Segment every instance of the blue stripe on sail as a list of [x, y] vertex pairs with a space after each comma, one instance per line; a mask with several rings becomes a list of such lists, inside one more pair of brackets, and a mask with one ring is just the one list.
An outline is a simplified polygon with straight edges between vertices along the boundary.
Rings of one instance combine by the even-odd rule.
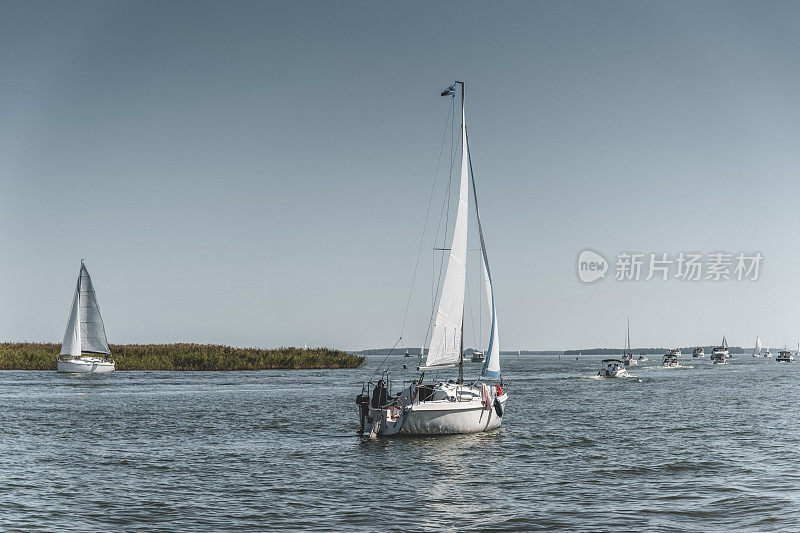
[[486, 377], [496, 377], [500, 375], [500, 371], [494, 372], [488, 371], [484, 371], [484, 374], [482, 374]]
[[490, 270], [485, 255], [484, 256], [484, 263], [486, 267], [487, 275], [489, 279], [491, 290], [492, 314], [492, 325], [490, 335], [490, 341], [488, 349], [488, 353], [482, 371], [482, 375], [490, 377], [496, 377], [501, 372], [491, 372], [487, 370], [492, 356], [492, 350], [494, 337], [496, 318], [496, 313], [494, 300], [493, 287]]

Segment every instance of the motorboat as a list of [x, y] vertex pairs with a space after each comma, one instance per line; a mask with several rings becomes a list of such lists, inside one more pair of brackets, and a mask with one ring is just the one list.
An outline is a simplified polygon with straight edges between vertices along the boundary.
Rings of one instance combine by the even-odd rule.
[[705, 353], [703, 348], [702, 347], [698, 347], [693, 350], [692, 357], [695, 358], [703, 358], [705, 357]]
[[638, 361], [643, 362], [648, 360], [647, 356], [643, 354], [640, 354], [638, 357]]
[[624, 361], [617, 359], [604, 359], [602, 362], [606, 364], [605, 368], [598, 372], [598, 376], [613, 378], [619, 378], [630, 377], [624, 366]]
[[776, 358], [775, 357], [776, 362], [782, 362], [789, 363], [794, 362], [794, 357], [791, 351], [787, 350], [781, 350]]
[[485, 358], [484, 353], [481, 351], [474, 351], [471, 357], [471, 361], [474, 362], [484, 362]]
[[680, 349], [678, 348], [674, 349], [669, 350], [669, 354], [675, 357], [676, 359], [681, 357], [682, 354]]
[[65, 373], [109, 373], [115, 371], [115, 362], [111, 357], [103, 322], [92, 281], [83, 260], [81, 260], [81, 265], [67, 326], [63, 340], [60, 353], [57, 359], [57, 371]]
[[[678, 355], [675, 354], [676, 350], [669, 350], [668, 353], [663, 356], [662, 365], [660, 366], [667, 368], [673, 368], [679, 366], [678, 359]], [[677, 352], [681, 352], [678, 349]]]

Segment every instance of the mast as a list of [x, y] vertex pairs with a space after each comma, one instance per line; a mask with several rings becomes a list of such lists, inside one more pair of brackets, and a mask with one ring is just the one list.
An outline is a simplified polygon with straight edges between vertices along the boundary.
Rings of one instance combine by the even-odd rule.
[[[466, 150], [468, 158], [468, 151], [466, 137], [465, 108], [465, 83], [462, 81], [458, 81], [454, 82], [461, 85], [461, 91], [462, 95], [461, 100], [462, 122], [461, 126], [462, 130], [462, 166], [465, 159], [463, 154]], [[459, 351], [460, 355], [459, 362], [459, 384], [463, 383], [463, 342], [464, 332], [463, 328], [464, 314], [463, 306], [462, 305], [460, 339], [460, 346]], [[798, 343], [798, 351], [800, 354], [800, 343]]]

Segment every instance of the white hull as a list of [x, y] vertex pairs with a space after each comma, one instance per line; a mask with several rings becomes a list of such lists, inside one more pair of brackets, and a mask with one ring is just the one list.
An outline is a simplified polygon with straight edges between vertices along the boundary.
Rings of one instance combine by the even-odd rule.
[[507, 396], [505, 392], [496, 398], [492, 392], [488, 403], [484, 404], [480, 388], [450, 384], [438, 383], [435, 387], [440, 398], [417, 402], [417, 393], [414, 387], [405, 390], [398, 401], [380, 409], [370, 408], [370, 415], [372, 422], [371, 436], [422, 435], [441, 435], [475, 433], [495, 429], [502, 424], [502, 416], [497, 412], [495, 401], [500, 403], [500, 413], [504, 412]]
[[115, 371], [115, 363], [112, 361], [106, 361], [102, 359], [93, 357], [90, 358], [82, 357], [72, 359], [58, 360], [57, 365], [57, 371], [67, 373], [109, 373]]
[[[499, 427], [502, 422], [502, 417], [498, 416], [493, 406], [486, 410], [479, 400], [473, 400], [466, 406], [456, 406], [436, 405], [441, 402], [427, 402], [412, 406], [405, 416], [397, 435], [437, 435], [474, 433], [491, 430]], [[507, 395], [503, 394], [498, 399], [504, 410]]]

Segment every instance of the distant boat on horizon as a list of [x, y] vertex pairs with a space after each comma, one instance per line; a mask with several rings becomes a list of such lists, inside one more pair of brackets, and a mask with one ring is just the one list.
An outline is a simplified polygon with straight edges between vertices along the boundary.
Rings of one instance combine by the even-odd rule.
[[632, 366], [638, 366], [638, 361], [634, 357], [631, 349], [630, 334], [630, 323], [629, 318], [626, 318], [627, 322], [627, 330], [625, 346], [622, 357], [623, 365], [627, 367]]
[[751, 355], [754, 357], [761, 357], [762, 344], [761, 340], [759, 336], [757, 336], [753, 354]]
[[729, 347], [725, 336], [723, 336], [721, 346], [714, 347], [712, 351], [711, 361], [718, 364], [720, 359], [724, 360], [730, 358]]
[[65, 333], [63, 339], [60, 353], [57, 360], [57, 371], [64, 373], [109, 373], [115, 371], [115, 363], [111, 357], [103, 322], [92, 281], [82, 259], [79, 275]]

